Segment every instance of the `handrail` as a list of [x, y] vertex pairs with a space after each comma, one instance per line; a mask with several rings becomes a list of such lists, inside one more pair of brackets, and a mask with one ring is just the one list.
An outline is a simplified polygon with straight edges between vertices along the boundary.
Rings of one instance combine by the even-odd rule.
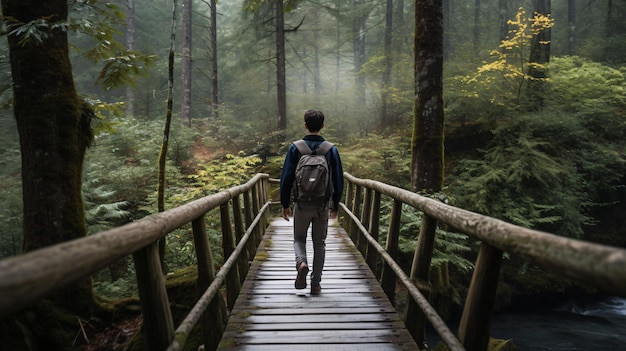
[[[154, 267], [154, 245], [168, 233], [189, 223], [194, 224], [194, 237], [206, 237], [204, 215], [210, 210], [228, 205], [231, 199], [239, 205], [239, 195], [244, 195], [244, 204], [245, 218], [248, 228], [230, 257], [226, 257], [228, 266], [224, 265], [216, 277], [208, 277], [211, 281], [219, 277], [221, 286], [223, 276], [227, 275], [242, 252], [247, 255], [250, 251], [248, 239], [251, 235], [256, 235], [254, 245], [258, 245], [266, 222], [267, 210], [270, 204], [267, 200], [267, 174], [257, 174], [246, 183], [202, 198], [176, 208], [152, 215], [132, 223], [89, 236], [33, 251], [25, 254], [0, 260], [0, 317], [8, 316], [21, 310], [54, 292], [81, 278], [88, 276], [128, 255], [133, 255], [137, 269], [140, 297], [144, 314], [158, 308], [169, 309], [163, 313], [164, 318], [172, 319], [167, 302], [160, 301], [161, 306], [147, 306], [143, 303], [155, 303], [159, 300], [167, 299], [167, 295], [159, 297], [157, 292], [150, 292], [154, 285], [161, 285], [164, 292], [163, 278], [158, 273], [161, 269]], [[149, 326], [144, 326], [152, 349], [164, 349], [173, 341], [174, 330], [149, 330]], [[159, 341], [151, 341], [151, 335], [160, 333], [168, 335], [158, 337]], [[226, 229], [222, 223], [223, 231], [232, 235], [232, 228]], [[256, 218], [252, 220], [252, 208], [258, 211]], [[208, 262], [203, 262], [204, 266], [213, 264], [209, 253]], [[160, 321], [156, 321], [156, 328], [163, 328]], [[205, 254], [196, 248], [198, 257]], [[199, 281], [206, 278], [201, 276], [199, 263]], [[206, 289], [215, 289], [217, 282]], [[238, 212], [236, 217], [243, 221], [242, 216]], [[148, 302], [143, 301], [147, 293], [148, 297]], [[207, 245], [202, 251], [210, 251]], [[241, 207], [233, 211], [242, 211]], [[143, 323], [152, 323], [145, 319]], [[236, 222], [236, 227], [242, 227]], [[162, 323], [168, 329], [167, 323]]]
[[371, 236], [366, 228], [362, 224], [358, 218], [349, 210], [345, 204], [341, 203], [340, 206], [358, 227], [362, 234], [375, 249], [386, 263], [390, 265], [397, 277], [420, 307], [427, 317], [437, 332], [439, 334], [451, 351], [463, 351], [466, 350], [436, 311], [429, 303], [427, 299], [411, 281], [402, 269], [377, 241]]
[[[404, 283], [407, 278], [403, 272], [398, 272], [393, 261], [397, 246], [397, 234], [402, 203], [412, 206], [437, 221], [446, 224], [460, 232], [482, 241], [481, 247], [465, 304], [458, 333], [459, 339], [467, 350], [485, 350], [489, 337], [489, 327], [502, 254], [506, 252], [518, 255], [533, 264], [615, 295], [626, 297], [626, 250], [558, 236], [553, 234], [521, 227], [496, 219], [454, 207], [410, 191], [373, 180], [356, 178], [348, 173], [343, 173], [347, 186], [346, 205], [342, 206], [352, 221], [348, 223], [350, 235], [364, 255], [370, 257], [372, 248], [387, 263], [381, 279], [384, 290], [392, 297], [396, 278], [389, 279], [390, 270]], [[386, 251], [369, 232], [378, 233], [370, 218], [379, 215], [376, 206], [370, 204], [370, 195], [380, 202], [380, 193], [394, 199], [388, 239]], [[433, 318], [430, 307], [424, 305], [423, 296], [416, 294], [409, 287], [409, 292], [445, 342], [452, 348], [456, 347], [454, 340], [449, 344], [447, 327], [440, 330], [437, 316]], [[370, 221], [367, 229], [360, 223], [363, 219]], [[353, 228], [355, 224], [362, 237], [355, 236]], [[362, 203], [361, 221], [351, 212], [359, 213]], [[420, 288], [427, 287], [427, 283], [420, 282]], [[366, 239], [366, 243], [361, 243], [361, 237]], [[367, 189], [364, 196], [361, 188]]]
[[236, 263], [239, 256], [244, 250], [248, 244], [248, 241], [254, 233], [253, 230], [259, 223], [263, 215], [270, 205], [270, 202], [266, 202], [257, 215], [252, 224], [240, 241], [236, 248], [223, 265], [220, 270], [216, 275], [214, 280], [206, 290], [176, 330], [175, 337], [167, 349], [167, 351], [173, 351], [182, 350], [189, 335], [192, 329], [198, 322], [203, 312], [205, 311], [209, 304], [218, 292], [226, 277]]
[[449, 225], [461, 232], [483, 241], [503, 251], [516, 254], [526, 258], [529, 262], [551, 271], [556, 271], [569, 277], [616, 295], [626, 297], [626, 250], [559, 236], [549, 233], [517, 226], [500, 220], [451, 206], [424, 196], [374, 180], [360, 179], [345, 172], [344, 177], [355, 184], [370, 188], [420, 210], [441, 222]]

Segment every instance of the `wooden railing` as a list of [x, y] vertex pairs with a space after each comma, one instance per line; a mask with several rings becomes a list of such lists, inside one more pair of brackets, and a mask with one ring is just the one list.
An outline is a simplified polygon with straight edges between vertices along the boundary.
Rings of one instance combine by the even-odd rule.
[[[209, 347], [219, 341], [219, 337], [209, 337], [210, 333], [223, 328], [217, 309], [225, 305], [218, 290], [226, 283], [226, 304], [232, 308], [248, 269], [248, 263], [253, 257], [268, 222], [268, 174], [258, 174], [245, 184], [197, 200], [184, 205], [111, 230], [6, 259], [0, 260], [0, 319], [23, 309], [80, 278], [88, 276], [126, 256], [132, 255], [134, 259], [146, 341], [149, 350], [181, 350], [194, 326], [200, 322], [204, 331], [204, 343]], [[198, 284], [202, 295], [182, 323], [175, 330], [158, 254], [158, 241], [170, 232], [191, 223], [198, 266]], [[223, 248], [225, 261], [218, 273], [214, 273], [214, 265], [207, 237], [205, 218], [206, 212], [220, 208]]]
[[[524, 258], [528, 262], [549, 271], [588, 285], [617, 296], [626, 297], [626, 250], [575, 240], [517, 226], [492, 218], [450, 206], [436, 200], [376, 181], [356, 178], [345, 172], [344, 177], [347, 183], [346, 200], [341, 206], [349, 220], [346, 224], [348, 232], [372, 269], [376, 274], [378, 260], [384, 264], [379, 278], [384, 291], [394, 301], [396, 280], [403, 284], [412, 298], [411, 302], [416, 303], [450, 350], [486, 351], [490, 335], [489, 330], [495, 299], [501, 260], [505, 252]], [[402, 203], [422, 211], [424, 215], [482, 242], [475, 265], [457, 336], [448, 328], [417, 286], [427, 291], [429, 287], [429, 282], [419, 282], [407, 276], [396, 262], [398, 253], [398, 242]], [[382, 194], [393, 200], [385, 249], [378, 243], [381, 199]], [[412, 270], [429, 270], [432, 253], [432, 244], [429, 252], [421, 252], [413, 259]], [[413, 319], [407, 324], [419, 345], [423, 340], [423, 330], [414, 332], [415, 323]], [[407, 314], [407, 319], [416, 317]]]
[[[348, 232], [374, 272], [378, 272], [378, 262], [383, 263], [379, 276], [384, 292], [394, 301], [396, 281], [403, 284], [423, 315], [437, 331], [450, 350], [485, 351], [489, 337], [489, 329], [502, 256], [506, 252], [525, 258], [528, 262], [618, 296], [626, 296], [626, 250], [583, 242], [525, 228], [450, 206], [406, 190], [375, 181], [356, 178], [346, 173], [346, 200], [341, 207], [347, 219]], [[268, 174], [258, 174], [247, 183], [111, 230], [21, 255], [0, 260], [0, 319], [23, 309], [78, 279], [88, 276], [130, 254], [134, 258], [148, 350], [182, 350], [194, 325], [201, 324], [204, 331], [203, 342], [207, 349], [214, 349], [219, 338], [210, 334], [223, 329], [219, 308], [232, 307], [268, 221], [268, 209], [271, 203], [268, 198]], [[400, 222], [403, 204], [409, 205], [442, 224], [482, 241], [458, 332], [452, 333], [421, 291], [428, 290], [428, 282], [419, 282], [406, 275], [397, 263]], [[198, 283], [201, 293], [198, 301], [178, 327], [174, 328], [158, 255], [157, 242], [170, 232], [191, 223], [198, 265]], [[219, 208], [225, 261], [216, 275], [206, 232], [205, 214]], [[379, 244], [380, 206], [383, 195], [393, 202], [384, 248]], [[423, 271], [429, 269], [432, 252], [421, 252], [411, 267]], [[220, 289], [225, 283], [226, 301], [221, 299]], [[416, 323], [407, 319], [407, 327], [414, 330]], [[423, 335], [413, 333], [419, 345]]]

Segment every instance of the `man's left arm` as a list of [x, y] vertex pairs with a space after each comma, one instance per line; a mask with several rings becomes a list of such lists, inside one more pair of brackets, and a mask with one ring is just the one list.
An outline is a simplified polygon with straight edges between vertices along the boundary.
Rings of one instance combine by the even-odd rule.
[[343, 194], [343, 172], [341, 160], [337, 148], [333, 147], [331, 164], [333, 179], [333, 196], [332, 200], [333, 206], [331, 209], [330, 216], [332, 219], [336, 218], [339, 207], [340, 202]]

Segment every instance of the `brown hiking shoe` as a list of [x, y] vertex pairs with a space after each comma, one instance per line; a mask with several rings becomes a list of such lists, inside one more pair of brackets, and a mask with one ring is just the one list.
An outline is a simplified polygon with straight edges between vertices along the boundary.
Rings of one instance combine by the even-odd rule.
[[319, 295], [321, 292], [321, 288], [320, 284], [311, 284], [311, 295]]
[[298, 289], [305, 289], [307, 286], [306, 278], [309, 271], [309, 270], [308, 266], [306, 262], [301, 262], [298, 268], [298, 273], [295, 282], [295, 288]]

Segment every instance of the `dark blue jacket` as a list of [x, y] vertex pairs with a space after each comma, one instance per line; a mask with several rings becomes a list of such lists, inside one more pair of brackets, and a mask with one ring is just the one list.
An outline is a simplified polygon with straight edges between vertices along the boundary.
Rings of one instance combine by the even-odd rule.
[[[296, 166], [301, 155], [294, 144], [292, 143], [287, 151], [281, 175], [280, 188], [280, 200], [283, 208], [288, 208], [291, 202], [292, 190], [294, 183]], [[325, 155], [330, 169], [330, 175], [333, 185], [333, 192], [331, 204], [331, 209], [337, 210], [342, 197], [343, 189], [343, 171], [341, 162], [337, 147], [333, 146], [331, 150]], [[316, 150], [325, 139], [321, 136], [317, 135], [307, 135], [303, 138], [312, 151]]]

